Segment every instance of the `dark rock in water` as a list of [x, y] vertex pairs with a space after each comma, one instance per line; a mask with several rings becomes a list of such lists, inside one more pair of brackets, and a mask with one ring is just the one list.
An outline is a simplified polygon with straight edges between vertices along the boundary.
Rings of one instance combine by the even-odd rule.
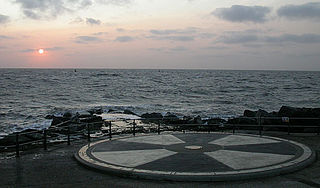
[[117, 110], [111, 109], [109, 109], [107, 113], [111, 113], [116, 111]]
[[162, 119], [163, 117], [161, 113], [152, 113], [148, 114], [150, 113], [144, 113], [146, 114], [142, 114], [141, 117], [145, 119]]
[[246, 110], [245, 110], [243, 114], [243, 116], [248, 117], [256, 117], [256, 111]]
[[125, 109], [123, 113], [125, 114], [136, 115], [138, 114], [135, 114], [135, 113], [131, 111], [126, 109], [126, 111]]
[[71, 118], [73, 116], [71, 112], [65, 112], [63, 115], [64, 118]]
[[220, 124], [227, 123], [227, 121], [223, 119], [219, 118], [212, 118], [207, 120], [207, 124]]
[[258, 111], [245, 110], [243, 116], [246, 117], [269, 117], [274, 115], [272, 114], [271, 114], [264, 110], [259, 109]]
[[203, 124], [202, 118], [199, 116], [194, 117], [191, 121], [191, 124]]
[[286, 106], [282, 106], [278, 112], [279, 116], [284, 117], [309, 117], [320, 118], [320, 108], [298, 108]]
[[[87, 118], [92, 116], [93, 115], [89, 112], [83, 111], [81, 112], [77, 112], [75, 116], [77, 116], [75, 118]], [[72, 117], [74, 118], [74, 116]]]
[[95, 114], [97, 114], [99, 115], [103, 113], [103, 109], [101, 108], [97, 108], [99, 109], [92, 109], [87, 111], [92, 115]]
[[53, 116], [52, 120], [53, 118], [53, 120], [51, 124], [51, 126], [54, 126], [67, 121], [71, 119], [70, 118], [60, 117]]
[[45, 119], [53, 119], [54, 117], [54, 115], [49, 115], [45, 116]]
[[320, 118], [320, 108], [299, 108], [284, 106], [282, 106], [278, 113], [279, 116], [282, 117], [289, 117], [289, 121], [290, 125], [306, 125], [319, 126], [320, 124], [320, 120], [317, 118]]
[[79, 118], [80, 122], [88, 123], [97, 122], [102, 122], [102, 117], [93, 115], [93, 116], [88, 117], [84, 118]]
[[246, 117], [242, 116], [240, 117], [239, 117], [228, 119], [227, 124], [235, 124], [233, 125], [242, 124], [253, 125], [257, 125], [258, 123], [258, 119], [254, 117]]
[[164, 117], [166, 119], [179, 119], [176, 115], [171, 113], [172, 112], [167, 112]]
[[256, 124], [254, 123], [255, 121], [258, 125], [259, 118], [261, 117], [261, 120], [260, 120], [262, 124], [269, 124], [267, 125], [276, 124], [281, 124], [281, 120], [280, 122], [279, 119], [273, 118], [271, 117], [277, 117], [277, 113], [276, 112], [268, 113], [267, 111], [259, 109], [258, 111], [245, 110], [243, 116], [240, 121], [241, 122], [244, 124]]

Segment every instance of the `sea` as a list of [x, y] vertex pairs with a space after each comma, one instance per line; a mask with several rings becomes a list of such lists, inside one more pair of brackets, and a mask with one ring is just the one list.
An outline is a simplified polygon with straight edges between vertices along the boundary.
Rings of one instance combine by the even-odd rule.
[[90, 69], [0, 69], [0, 137], [15, 132], [31, 128], [40, 129], [49, 126], [51, 122], [45, 119], [45, 115], [53, 115], [62, 114], [68, 111], [74, 112], [100, 108], [107, 112], [111, 109], [120, 111], [129, 110], [139, 115], [154, 112], [165, 113], [169, 112], [179, 115], [209, 117], [229, 117], [241, 115], [245, 109], [254, 110], [262, 109], [270, 112], [279, 110], [281, 106], [306, 107], [320, 107], [320, 72], [288, 71], [222, 70], [140, 70]]

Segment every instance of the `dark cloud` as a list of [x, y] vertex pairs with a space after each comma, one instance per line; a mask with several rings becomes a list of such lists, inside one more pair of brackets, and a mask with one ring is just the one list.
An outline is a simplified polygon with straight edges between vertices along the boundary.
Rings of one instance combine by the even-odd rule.
[[49, 48], [43, 48], [47, 51], [59, 51], [65, 49], [62, 47], [53, 47]]
[[97, 19], [90, 18], [86, 18], [86, 23], [89, 25], [100, 25], [101, 23], [101, 21]]
[[148, 50], [153, 51], [159, 52], [163, 52], [167, 53], [170, 52], [168, 53], [175, 52], [181, 52], [188, 51], [189, 49], [185, 47], [181, 46], [176, 46], [178, 47], [169, 48], [165, 47], [157, 48], [148, 48]]
[[76, 41], [74, 42], [79, 43], [84, 43], [97, 42], [101, 42], [102, 40], [100, 38], [92, 36], [78, 36], [77, 38], [76, 36]]
[[181, 46], [176, 46], [178, 47], [170, 48], [169, 49], [170, 51], [179, 52], [188, 51], [188, 48]]
[[40, 19], [49, 19], [56, 18], [56, 17], [68, 12], [72, 12], [76, 10], [91, 6], [94, 2], [91, 0], [15, 0], [14, 2], [20, 5], [24, 15], [28, 18], [37, 20]]
[[258, 36], [254, 34], [232, 34], [230, 35], [225, 35], [218, 37], [217, 41], [215, 42], [219, 42], [229, 44], [246, 43], [250, 42], [254, 42], [259, 40]]
[[84, 23], [84, 20], [80, 17], [78, 17], [76, 18], [69, 23], [70, 24], [79, 24]]
[[61, 14], [65, 13], [66, 11], [70, 11], [69, 9], [64, 6], [64, 2], [61, 0], [15, 0], [16, 3], [20, 5], [23, 10], [24, 15], [29, 18], [32, 19], [52, 18], [54, 18]]
[[308, 18], [316, 19], [320, 19], [320, 3], [316, 2], [314, 3], [308, 3], [300, 5], [288, 5], [280, 7], [277, 11], [278, 16], [283, 17], [285, 17], [291, 19], [310, 19]]
[[[261, 47], [260, 44], [264, 43], [270, 44], [291, 43], [309, 44], [316, 43], [320, 43], [320, 35], [316, 34], [300, 34], [302, 35], [288, 34], [279, 35], [277, 36], [263, 35], [257, 32], [240, 31], [238, 32], [227, 32], [223, 35], [219, 36], [214, 43], [235, 44], [241, 44], [247, 47], [252, 47], [257, 46]], [[253, 45], [252, 44], [252, 43], [257, 43]]]
[[0, 14], [0, 24], [4, 24], [8, 22], [9, 22], [10, 19], [9, 16], [7, 16]]
[[200, 49], [211, 50], [222, 50], [229, 49], [227, 47], [223, 46], [208, 46]]
[[0, 35], [0, 39], [13, 39], [13, 37], [8, 36], [4, 35]]
[[121, 37], [117, 37], [114, 41], [119, 42], [129, 42], [134, 40], [134, 38], [129, 36], [119, 36]]
[[83, 8], [91, 6], [93, 3], [91, 0], [84, 0], [81, 2], [80, 3], [81, 8]]
[[176, 35], [170, 36], [172, 35], [167, 36], [163, 36], [154, 35], [146, 37], [149, 38], [157, 40], [163, 40], [178, 41], [185, 42], [189, 41], [193, 41], [195, 37], [194, 36], [182, 35]]
[[272, 10], [268, 7], [260, 6], [248, 6], [238, 5], [234, 5], [229, 8], [218, 8], [210, 14], [217, 16], [221, 19], [222, 19], [233, 22], [245, 22], [262, 23], [266, 21], [266, 17], [268, 13]]
[[193, 34], [197, 32], [197, 29], [195, 28], [187, 28], [185, 29], [175, 29], [159, 30], [150, 30], [150, 34], [151, 33], [155, 35], [164, 35], [179, 34]]
[[320, 43], [320, 35], [318, 34], [304, 34], [300, 35], [288, 34], [282, 34], [284, 35], [276, 36], [269, 36], [265, 37], [264, 41], [271, 43], [282, 43], [286, 42], [301, 43]]
[[28, 10], [24, 10], [23, 12], [25, 16], [31, 19], [38, 20], [42, 18], [41, 15], [35, 13], [35, 12]]
[[[42, 48], [46, 51], [57, 51], [65, 49], [62, 47], [50, 47], [48, 48]], [[24, 50], [20, 50], [20, 52], [26, 53], [33, 52], [37, 51], [39, 49], [22, 49]]]
[[133, 0], [96, 0], [97, 3], [100, 3], [108, 5], [124, 6], [126, 6], [132, 4]]
[[95, 32], [97, 33], [93, 33], [92, 35], [99, 36], [108, 34], [108, 32]]
[[165, 51], [165, 48], [148, 48], [148, 50], [152, 51], [161, 52]]
[[117, 28], [116, 30], [119, 32], [125, 32], [126, 30], [122, 28]]
[[36, 51], [36, 49], [23, 49], [25, 50], [20, 50], [20, 52], [27, 53]]
[[78, 17], [76, 18], [69, 23], [70, 24], [86, 24], [92, 26], [97, 25], [101, 25], [102, 23], [100, 20], [92, 18], [86, 18], [85, 20], [80, 17]]
[[210, 33], [199, 33], [198, 37], [199, 35], [199, 38], [208, 39], [212, 38], [216, 36], [216, 34]]

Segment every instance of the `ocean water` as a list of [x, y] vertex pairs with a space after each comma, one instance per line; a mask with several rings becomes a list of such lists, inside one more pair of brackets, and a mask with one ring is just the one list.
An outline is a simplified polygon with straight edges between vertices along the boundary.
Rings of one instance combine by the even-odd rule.
[[262, 109], [269, 111], [278, 111], [282, 105], [301, 107], [320, 107], [320, 72], [259, 71], [206, 70], [97, 70], [88, 70], [80, 69], [75, 72], [73, 69], [0, 69], [0, 136], [30, 127], [40, 127], [46, 124], [44, 117], [49, 114], [58, 114], [67, 111], [80, 111], [100, 107], [106, 111], [110, 109], [121, 110], [127, 109], [139, 114], [149, 112], [170, 112], [179, 114], [205, 117], [241, 115], [245, 109], [257, 110]]

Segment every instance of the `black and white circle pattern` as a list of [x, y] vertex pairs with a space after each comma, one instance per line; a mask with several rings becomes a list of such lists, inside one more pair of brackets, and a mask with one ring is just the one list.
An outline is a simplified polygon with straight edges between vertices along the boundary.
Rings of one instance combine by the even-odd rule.
[[[165, 172], [198, 173], [223, 173], [244, 171], [256, 171], [256, 169], [267, 168], [282, 165], [300, 158], [305, 152], [302, 148], [291, 142], [279, 139], [247, 135], [239, 135], [212, 133], [210, 134], [185, 134], [180, 133], [176, 134], [154, 135], [132, 137], [97, 143], [86, 149], [85, 153], [90, 160], [103, 165], [125, 169], [136, 169], [148, 172], [156, 171]], [[201, 146], [200, 149], [189, 150], [187, 146]]]

